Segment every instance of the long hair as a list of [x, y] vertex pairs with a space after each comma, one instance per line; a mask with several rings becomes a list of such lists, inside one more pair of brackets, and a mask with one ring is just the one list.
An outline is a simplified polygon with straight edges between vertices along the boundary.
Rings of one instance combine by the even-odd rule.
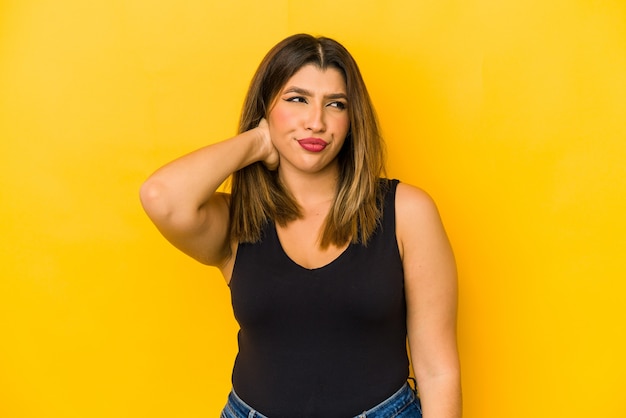
[[[366, 243], [375, 230], [382, 215], [380, 202], [381, 194], [379, 178], [384, 171], [384, 146], [373, 106], [356, 62], [347, 50], [336, 41], [323, 37], [316, 37], [306, 34], [298, 34], [286, 38], [271, 49], [262, 61], [252, 79], [243, 107], [239, 125], [240, 133], [256, 127], [263, 118], [267, 118], [272, 103], [289, 79], [305, 65], [313, 64], [323, 70], [330, 68], [336, 69], [343, 75], [347, 90], [350, 127], [343, 146], [338, 155], [339, 175], [335, 199], [327, 216], [320, 238], [320, 247], [325, 248], [332, 243], [338, 246], [345, 245], [348, 241]], [[256, 242], [261, 239], [261, 230], [267, 222], [273, 221], [283, 226], [301, 216], [300, 207], [292, 196], [280, 182], [277, 171], [270, 171], [259, 161], [233, 173], [232, 179], [230, 217], [231, 221], [230, 230], [231, 238], [240, 242]]]

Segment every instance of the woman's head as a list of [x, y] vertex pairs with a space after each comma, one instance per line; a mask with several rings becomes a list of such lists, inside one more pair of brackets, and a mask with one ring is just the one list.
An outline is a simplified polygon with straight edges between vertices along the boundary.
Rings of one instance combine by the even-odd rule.
[[[363, 222], [363, 211], [358, 208], [366, 203], [371, 206], [378, 194], [378, 180], [384, 170], [384, 145], [381, 137], [375, 112], [359, 69], [352, 55], [337, 41], [324, 37], [316, 37], [306, 34], [297, 34], [284, 39], [271, 49], [261, 62], [251, 82], [244, 104], [240, 121], [239, 131], [243, 132], [256, 127], [262, 118], [267, 118], [275, 99], [290, 78], [304, 66], [313, 65], [322, 70], [335, 69], [339, 71], [345, 82], [348, 101], [347, 105], [350, 125], [342, 149], [337, 157], [340, 171], [336, 202], [328, 217], [335, 217], [335, 224], [350, 225], [350, 231], [324, 242], [345, 242], [346, 237], [355, 239], [355, 227]], [[276, 177], [261, 165], [257, 164], [254, 168], [247, 168], [235, 174], [233, 180], [233, 196], [243, 187], [249, 188], [252, 178], [262, 176], [267, 193], [262, 192], [273, 199], [278, 195], [289, 192], [276, 190], [281, 187]], [[282, 199], [275, 209], [264, 210], [267, 216], [281, 223], [281, 219], [276, 219], [276, 210], [280, 213], [285, 209]], [[284, 221], [292, 220], [299, 215], [288, 210], [292, 215], [287, 216]], [[370, 228], [365, 228], [365, 238]], [[374, 216], [375, 223], [378, 217]], [[245, 193], [247, 199], [249, 194]]]
[[366, 150], [360, 149], [362, 147], [376, 154], [381, 153], [380, 157], [373, 157], [373, 168], [379, 175], [382, 170], [383, 150], [376, 116], [359, 69], [353, 57], [341, 44], [332, 39], [304, 34], [298, 34], [289, 37], [280, 42], [271, 49], [260, 64], [252, 80], [244, 105], [239, 130], [243, 132], [256, 127], [262, 118], [267, 118], [273, 102], [289, 79], [305, 65], [314, 65], [323, 70], [330, 68], [336, 69], [343, 75], [347, 90], [350, 127], [345, 149], [339, 159], [345, 160], [351, 150], [354, 159], [361, 160], [366, 158]]

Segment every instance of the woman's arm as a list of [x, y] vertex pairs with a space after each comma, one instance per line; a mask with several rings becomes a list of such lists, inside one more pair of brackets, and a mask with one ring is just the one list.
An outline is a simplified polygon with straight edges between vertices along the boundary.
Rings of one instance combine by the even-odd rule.
[[221, 142], [205, 147], [186, 155], [167, 164], [151, 175], [141, 187], [140, 196], [143, 207], [150, 218], [166, 239], [179, 249], [202, 263], [220, 267], [227, 262], [231, 254], [231, 243], [229, 237], [229, 196], [215, 191], [225, 179], [235, 171], [257, 161], [264, 161], [271, 169], [278, 165], [278, 155], [271, 142], [266, 123], [264, 119], [258, 127]]
[[459, 363], [456, 338], [457, 292], [457, 277], [455, 261], [451, 248], [435, 204], [427, 194], [420, 189], [404, 184], [399, 184], [396, 197], [397, 229], [398, 240], [403, 260], [407, 306], [407, 318], [408, 336], [412, 362], [419, 390], [424, 418], [459, 418], [462, 414], [462, 407]]

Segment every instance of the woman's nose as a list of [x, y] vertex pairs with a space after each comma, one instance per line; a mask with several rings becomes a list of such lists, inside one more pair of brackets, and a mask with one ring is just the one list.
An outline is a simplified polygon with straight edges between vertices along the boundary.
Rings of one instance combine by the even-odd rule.
[[322, 132], [326, 130], [326, 126], [323, 108], [316, 106], [310, 106], [309, 111], [307, 117], [306, 125], [306, 129], [315, 132]]

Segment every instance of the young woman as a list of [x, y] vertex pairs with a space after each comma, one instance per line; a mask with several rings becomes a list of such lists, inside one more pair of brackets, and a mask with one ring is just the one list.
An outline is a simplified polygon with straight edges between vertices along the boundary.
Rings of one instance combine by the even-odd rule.
[[[183, 156], [156, 171], [142, 186], [141, 197], [145, 210], [162, 234], [175, 246], [200, 262], [219, 268], [231, 290], [234, 313], [239, 325], [239, 350], [232, 376], [233, 389], [221, 417], [322, 418], [384, 417], [460, 418], [461, 414], [460, 374], [456, 342], [456, 271], [453, 255], [434, 202], [422, 189], [384, 178], [383, 148], [376, 117], [356, 62], [344, 47], [332, 39], [301, 34], [284, 39], [268, 53], [255, 74], [245, 101], [238, 135]], [[419, 393], [418, 398], [409, 384], [407, 337]], [[232, 176], [231, 194], [215, 192], [228, 177]]]

